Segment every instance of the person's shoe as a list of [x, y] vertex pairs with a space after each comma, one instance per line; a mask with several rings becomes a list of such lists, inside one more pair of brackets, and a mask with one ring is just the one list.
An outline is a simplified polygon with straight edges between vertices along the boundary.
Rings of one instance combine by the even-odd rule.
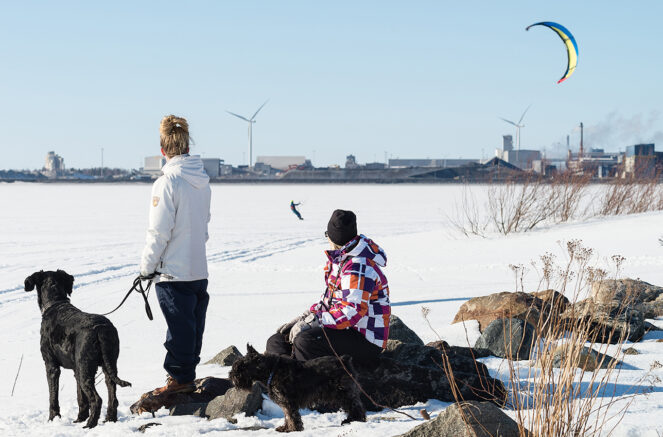
[[195, 391], [195, 385], [193, 382], [183, 383], [178, 383], [175, 379], [168, 375], [165, 386], [154, 389], [150, 394], [157, 395], [167, 394], [184, 393], [190, 393]]

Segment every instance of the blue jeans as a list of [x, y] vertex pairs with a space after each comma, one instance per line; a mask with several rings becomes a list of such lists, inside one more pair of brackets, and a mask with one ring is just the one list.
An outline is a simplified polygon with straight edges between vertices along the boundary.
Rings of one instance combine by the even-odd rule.
[[195, 380], [195, 369], [200, 360], [200, 354], [209, 297], [207, 290], [208, 280], [204, 279], [190, 282], [161, 282], [156, 284], [156, 290], [158, 301], [165, 318], [168, 328], [165, 345], [167, 352], [164, 362], [164, 369], [179, 383], [186, 383]]

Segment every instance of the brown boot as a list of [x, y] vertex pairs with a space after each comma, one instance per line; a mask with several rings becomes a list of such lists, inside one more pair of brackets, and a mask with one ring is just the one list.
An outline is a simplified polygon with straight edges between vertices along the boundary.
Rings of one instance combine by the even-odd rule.
[[168, 375], [165, 386], [154, 389], [151, 393], [153, 395], [171, 394], [180, 393], [190, 393], [195, 391], [195, 386], [193, 382], [183, 383], [178, 383], [175, 379]]

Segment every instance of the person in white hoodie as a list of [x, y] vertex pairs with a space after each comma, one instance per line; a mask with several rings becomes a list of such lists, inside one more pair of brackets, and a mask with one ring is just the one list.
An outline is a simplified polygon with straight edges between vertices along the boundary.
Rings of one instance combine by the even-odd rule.
[[168, 326], [165, 344], [166, 352], [164, 368], [168, 374], [165, 386], [155, 389], [152, 394], [190, 392], [194, 390], [195, 369], [199, 361], [209, 296], [207, 292], [208, 276], [205, 244], [208, 239], [211, 194], [209, 179], [199, 156], [189, 156], [189, 138], [188, 123], [184, 118], [168, 115], [162, 119], [160, 127], [161, 152], [168, 159], [162, 169], [163, 175], [153, 183], [146, 244], [142, 254], [140, 269], [141, 279], [154, 279], [157, 297]]

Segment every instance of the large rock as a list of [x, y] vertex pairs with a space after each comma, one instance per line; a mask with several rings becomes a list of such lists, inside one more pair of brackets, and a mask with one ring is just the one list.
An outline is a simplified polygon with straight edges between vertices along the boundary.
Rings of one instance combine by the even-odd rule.
[[239, 350], [233, 345], [231, 345], [220, 352], [214, 357], [208, 361], [203, 364], [215, 364], [223, 366], [231, 366], [237, 360], [243, 356]]
[[494, 320], [506, 318], [518, 318], [526, 321], [533, 326], [537, 326], [542, 313], [545, 309], [545, 305], [543, 300], [531, 294], [520, 292], [502, 292], [473, 298], [462, 304], [452, 322], [453, 324], [467, 320], [478, 320], [480, 331], [484, 331]]
[[[362, 400], [367, 410], [378, 411], [385, 407], [396, 408], [421, 402], [426, 402], [430, 399], [452, 402], [456, 400], [448, 377], [444, 370], [437, 367], [431, 367], [403, 364], [386, 357], [381, 357], [379, 366], [373, 370], [358, 373], [357, 378], [364, 390], [378, 405], [373, 404], [366, 396], [362, 394]], [[505, 404], [507, 393], [501, 381], [494, 379], [487, 375], [482, 377], [475, 370], [471, 373], [466, 373], [459, 371], [454, 371], [453, 376], [461, 398], [467, 400], [491, 401], [499, 405]]]
[[404, 343], [412, 343], [420, 345], [423, 345], [424, 343], [415, 332], [408, 327], [402, 320], [391, 313], [390, 317], [389, 332], [389, 340], [396, 340], [400, 341]]
[[426, 422], [399, 436], [401, 437], [507, 437], [521, 437], [517, 423], [493, 404], [488, 402], [467, 401], [453, 404], [448, 407], [434, 419]]
[[645, 325], [643, 313], [632, 306], [616, 300], [605, 303], [597, 303], [591, 298], [570, 305], [561, 316], [568, 330], [578, 329], [578, 326], [586, 326], [588, 330], [588, 335], [591, 341], [601, 343], [618, 343], [625, 340], [636, 342], [642, 338], [645, 332]]
[[389, 340], [387, 347], [381, 356], [388, 358], [405, 365], [411, 365], [435, 368], [443, 370], [446, 362], [445, 355], [451, 368], [454, 373], [470, 374], [475, 373], [482, 377], [487, 377], [489, 374], [487, 367], [482, 363], [475, 361], [476, 358], [488, 356], [490, 355], [489, 351], [483, 350], [474, 350], [470, 348], [452, 347], [443, 341], [435, 342], [423, 346], [410, 343], [408, 344], [395, 340]]
[[618, 303], [625, 304], [643, 313], [643, 318], [654, 318], [663, 316], [663, 287], [656, 286], [643, 281], [630, 279], [621, 279], [619, 280], [609, 280], [595, 281], [592, 285], [591, 293], [592, 299], [595, 303], [604, 304], [611, 304]]
[[[486, 366], [474, 359], [480, 356], [487, 356], [487, 351], [474, 351], [469, 348], [451, 347], [444, 342], [434, 342], [429, 347], [415, 341], [418, 337], [399, 319], [395, 318], [397, 325], [402, 332], [414, 334], [405, 336], [411, 342], [403, 342], [392, 338], [391, 332], [387, 347], [380, 357], [379, 365], [375, 369], [365, 370], [357, 368], [357, 379], [366, 393], [381, 406], [377, 406], [362, 393], [362, 401], [368, 410], [379, 411], [384, 406], [395, 408], [435, 399], [451, 402], [455, 400], [454, 396], [444, 363], [443, 352], [448, 356], [452, 375], [463, 399], [472, 400], [490, 401], [502, 406], [505, 402], [507, 394], [502, 382], [491, 377]], [[314, 405], [310, 406], [320, 411], [331, 411], [326, 405]]]
[[227, 379], [209, 377], [205, 378], [194, 380], [195, 387], [195, 391], [191, 393], [168, 393], [155, 395], [151, 392], [144, 393], [139, 400], [130, 407], [130, 411], [134, 414], [140, 414], [143, 412], [154, 412], [163, 407], [170, 409], [176, 405], [185, 404], [193, 404], [206, 403], [219, 396], [224, 394], [232, 387], [232, 383]]
[[475, 349], [486, 349], [490, 351], [492, 355], [499, 357], [518, 360], [525, 360], [529, 359], [531, 349], [534, 344], [535, 334], [534, 328], [528, 323], [520, 319], [514, 318], [497, 319], [489, 324], [475, 344]]
[[540, 299], [543, 303], [545, 308], [548, 312], [554, 309], [556, 314], [561, 314], [567, 308], [570, 303], [567, 297], [558, 291], [551, 289], [541, 291], [528, 293], [536, 298]]
[[625, 302], [631, 304], [640, 304], [644, 302], [651, 302], [663, 297], [663, 288], [648, 283], [643, 281], [630, 279], [621, 279], [619, 280], [608, 280], [596, 281], [592, 283], [591, 292], [592, 299], [597, 303], [609, 303], [614, 300]]
[[263, 387], [259, 382], [255, 382], [250, 391], [238, 389], [234, 387], [229, 390], [223, 395], [215, 398], [209, 402], [206, 408], [205, 413], [209, 419], [224, 418], [232, 423], [236, 423], [236, 419], [233, 418], [236, 414], [243, 413], [247, 416], [253, 416], [262, 407], [262, 399]]
[[602, 354], [588, 347], [584, 347], [580, 350], [574, 350], [570, 344], [562, 344], [553, 350], [551, 365], [555, 368], [567, 368], [571, 365], [584, 371], [588, 371], [592, 372], [598, 369], [606, 369], [620, 362], [608, 355]]

